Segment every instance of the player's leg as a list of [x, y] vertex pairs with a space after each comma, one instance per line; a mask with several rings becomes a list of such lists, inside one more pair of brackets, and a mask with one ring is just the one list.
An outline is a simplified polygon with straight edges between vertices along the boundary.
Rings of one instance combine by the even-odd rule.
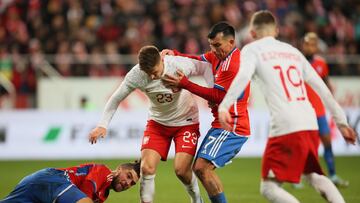
[[179, 127], [179, 131], [175, 134], [174, 138], [176, 154], [175, 153], [174, 167], [176, 175], [180, 179], [189, 195], [191, 199], [191, 202], [196, 203], [202, 203], [203, 201], [200, 194], [200, 190], [198, 184], [196, 176], [192, 171], [192, 162], [196, 152], [197, 144], [198, 139], [200, 135], [199, 128], [199, 124], [194, 125]]
[[202, 203], [203, 201], [201, 197], [200, 191], [197, 180], [196, 176], [192, 171], [192, 166], [193, 156], [187, 153], [183, 152], [179, 152], [175, 154], [174, 166], [175, 172], [178, 178], [180, 179], [184, 186], [191, 199], [191, 203]]
[[166, 160], [167, 156], [171, 143], [171, 138], [167, 136], [169, 128], [149, 119], [147, 124], [142, 143], [141, 152], [141, 167], [140, 190], [140, 198], [143, 203], [149, 203], [153, 202], [155, 191], [155, 177], [157, 166], [161, 160]]
[[201, 181], [209, 196], [210, 200], [214, 203], [221, 203], [226, 202], [226, 198], [223, 190], [223, 186], [220, 179], [215, 172], [215, 169], [222, 167], [229, 163], [231, 163], [231, 159], [238, 153], [243, 145], [247, 141], [247, 137], [239, 136], [231, 132], [226, 131], [222, 129], [215, 129], [213, 128], [209, 130], [200, 147], [194, 164], [193, 169], [198, 177]]
[[321, 194], [328, 202], [332, 202], [341, 203], [345, 202], [342, 196], [338, 190], [332, 182], [325, 176], [324, 176], [320, 165], [318, 156], [317, 149], [311, 140], [312, 138], [310, 137], [315, 137], [319, 135], [316, 133], [309, 133], [307, 136], [310, 138], [308, 139], [309, 143], [308, 146], [310, 146], [309, 151], [305, 164], [304, 170], [305, 178], [315, 190]]
[[33, 202], [32, 193], [33, 192], [30, 183], [34, 181], [36, 181], [37, 180], [33, 178], [35, 173], [23, 178], [18, 184], [17, 184], [12, 192], [7, 196], [4, 199], [0, 200], [0, 203], [4, 203], [19, 202], [29, 203]]
[[282, 183], [279, 182], [275, 179], [264, 179], [266, 180], [262, 180], [260, 186], [260, 192], [269, 202], [278, 203], [299, 203], [299, 202], [296, 198], [281, 187]]
[[269, 137], [262, 160], [262, 179], [260, 191], [263, 196], [271, 202], [299, 202], [296, 198], [281, 187], [282, 182], [298, 183], [304, 168], [309, 148], [307, 138], [307, 131], [302, 131], [276, 137]]
[[153, 200], [155, 192], [155, 177], [157, 165], [159, 164], [161, 158], [160, 154], [156, 151], [151, 149], [143, 149], [141, 153], [141, 168], [140, 189], [140, 196], [142, 203], [149, 203], [153, 202]]
[[317, 118], [319, 129], [320, 138], [324, 148], [324, 152], [323, 156], [327, 167], [329, 176], [332, 182], [336, 185], [342, 187], [346, 187], [349, 185], [349, 181], [343, 180], [339, 177], [336, 175], [335, 164], [335, 160], [334, 155], [332, 149], [331, 139], [330, 130], [328, 123], [326, 119], [326, 116], [321, 116]]
[[329, 178], [323, 175], [322, 175], [315, 173], [311, 173], [309, 174], [305, 174], [305, 178], [309, 183], [317, 192], [321, 194], [321, 196], [325, 198], [328, 202], [335, 203], [345, 203], [345, 201], [339, 191]]

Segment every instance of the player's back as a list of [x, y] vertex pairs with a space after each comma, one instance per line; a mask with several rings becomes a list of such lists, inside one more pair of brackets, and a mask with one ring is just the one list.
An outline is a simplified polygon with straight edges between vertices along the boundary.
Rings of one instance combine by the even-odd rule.
[[[111, 170], [104, 165], [100, 164], [96, 164], [91, 163], [87, 164], [83, 164], [79, 166], [70, 167], [66, 168], [58, 168], [58, 170], [62, 170], [67, 172], [67, 175], [70, 179], [75, 185], [81, 185], [81, 184], [84, 180], [90, 176], [93, 178], [93, 176], [105, 177], [111, 173]], [[107, 178], [103, 179], [106, 180], [106, 179]]]
[[304, 61], [305, 59], [299, 51], [290, 45], [277, 40], [272, 37], [266, 37], [249, 44], [243, 48], [242, 53], [244, 53], [243, 57], [248, 57], [252, 62], [256, 63], [256, 67], [254, 75], [256, 82], [258, 82], [265, 96], [266, 101], [270, 110], [271, 118], [271, 125], [270, 136], [275, 136], [287, 134], [293, 132], [305, 130], [315, 130], [318, 128], [314, 111], [311, 105], [308, 101], [303, 76]]

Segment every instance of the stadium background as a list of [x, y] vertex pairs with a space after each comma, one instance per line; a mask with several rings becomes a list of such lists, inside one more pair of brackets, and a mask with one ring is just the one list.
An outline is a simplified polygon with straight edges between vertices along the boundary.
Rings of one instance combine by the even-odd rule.
[[[139, 156], [140, 141], [146, 120], [148, 101], [141, 92], [134, 92], [119, 106], [119, 110], [110, 126], [110, 132], [108, 137], [95, 146], [90, 146], [86, 141], [87, 134], [96, 124], [106, 100], [121, 82], [122, 78], [136, 62], [136, 53], [142, 45], [154, 44], [161, 49], [166, 48], [176, 49], [182, 52], [197, 54], [208, 50], [207, 33], [212, 24], [224, 20], [229, 22], [236, 28], [238, 48], [250, 41], [247, 31], [247, 23], [252, 13], [260, 9], [269, 9], [278, 17], [280, 25], [280, 39], [298, 47], [305, 32], [314, 31], [321, 37], [321, 55], [327, 59], [330, 67], [330, 78], [335, 89], [334, 95], [346, 111], [352, 126], [360, 133], [360, 2], [356, 0], [230, 0], [226, 1], [212, 0], [158, 0], [5, 0], [0, 0], [0, 198], [4, 197], [23, 176], [43, 167], [63, 167], [84, 162], [105, 162], [113, 168], [120, 162]], [[224, 179], [225, 187], [230, 202], [265, 202], [258, 192], [260, 173], [260, 157], [264, 148], [268, 129], [268, 113], [260, 94], [254, 84], [250, 106], [251, 123], [253, 135], [234, 163], [219, 171]], [[350, 180], [350, 187], [341, 191], [348, 202], [360, 202], [360, 196], [357, 191], [360, 186], [360, 146], [347, 146], [332, 125], [332, 132], [335, 155], [342, 155], [336, 158], [338, 173], [346, 179]], [[168, 163], [162, 163], [157, 178], [157, 187], [156, 202], [187, 202], [187, 197], [172, 171], [172, 161]], [[137, 188], [128, 192], [111, 195], [109, 202], [138, 202]], [[198, 99], [201, 110], [201, 131], [204, 136], [212, 118], [205, 101]], [[307, 187], [300, 191], [293, 191], [303, 202], [318, 202], [322, 200], [313, 191]], [[202, 82], [198, 78], [193, 79]]]

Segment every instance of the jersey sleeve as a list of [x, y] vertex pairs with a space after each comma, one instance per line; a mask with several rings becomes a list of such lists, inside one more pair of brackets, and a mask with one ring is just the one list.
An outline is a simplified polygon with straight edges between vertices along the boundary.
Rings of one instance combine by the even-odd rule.
[[175, 61], [174, 60], [175, 66], [179, 69], [188, 77], [195, 76], [202, 76], [206, 82], [208, 86], [208, 87], [212, 87], [214, 83], [213, 75], [212, 71], [212, 67], [210, 63], [205, 62], [193, 59], [181, 57], [177, 57]]
[[337, 125], [347, 125], [347, 121], [346, 116], [344, 112], [334, 98], [329, 90], [326, 85], [303, 55], [300, 56], [302, 56], [303, 68], [303, 74], [305, 82], [311, 86], [318, 94], [324, 103], [327, 108], [331, 113]]
[[176, 56], [180, 56], [189, 58], [205, 62], [212, 63], [212, 59], [213, 59], [211, 52], [208, 52], [204, 54], [198, 55], [185, 54], [180, 52], [177, 50], [173, 50], [175, 55]]
[[111, 96], [109, 100], [108, 100], [106, 104], [100, 121], [97, 125], [102, 127], [107, 128], [110, 122], [118, 107], [119, 103], [125, 99], [129, 94], [137, 88], [138, 80], [138, 76], [136, 73], [135, 66], [125, 77], [122, 83], [121, 84]]
[[245, 46], [241, 52], [240, 57], [240, 63], [239, 70], [236, 76], [230, 86], [224, 98], [219, 107], [218, 111], [228, 111], [229, 107], [239, 98], [246, 87], [249, 83], [256, 70], [257, 60], [255, 52], [250, 49], [250, 47]]
[[214, 103], [219, 104], [222, 100], [224, 97], [226, 92], [215, 88], [209, 88], [201, 86], [190, 81], [185, 77], [184, 76], [180, 82], [180, 87], [186, 89], [192, 93], [197, 95], [209, 101], [216, 102]]

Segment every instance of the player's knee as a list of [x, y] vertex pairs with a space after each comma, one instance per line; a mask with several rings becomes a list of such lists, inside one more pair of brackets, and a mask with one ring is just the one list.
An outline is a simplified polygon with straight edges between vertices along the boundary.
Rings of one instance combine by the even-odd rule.
[[324, 183], [325, 182], [330, 182], [330, 180], [327, 180], [328, 178], [322, 175], [315, 173], [312, 173], [304, 175], [305, 180], [312, 186], [315, 187], [319, 185]]
[[263, 180], [262, 182], [261, 180], [260, 188], [260, 192], [262, 196], [266, 197], [270, 197], [273, 192], [274, 191], [276, 186], [277, 186], [275, 182], [267, 180]]
[[188, 172], [188, 167], [179, 167], [175, 168], [175, 173], [177, 177], [181, 178], [185, 177]]
[[198, 162], [195, 162], [194, 166], [193, 164], [193, 170], [197, 177], [199, 177], [201, 179], [205, 176], [206, 166], [203, 164]]
[[156, 167], [154, 166], [152, 166], [148, 164], [145, 163], [141, 165], [141, 173], [144, 175], [154, 175], [156, 172]]

